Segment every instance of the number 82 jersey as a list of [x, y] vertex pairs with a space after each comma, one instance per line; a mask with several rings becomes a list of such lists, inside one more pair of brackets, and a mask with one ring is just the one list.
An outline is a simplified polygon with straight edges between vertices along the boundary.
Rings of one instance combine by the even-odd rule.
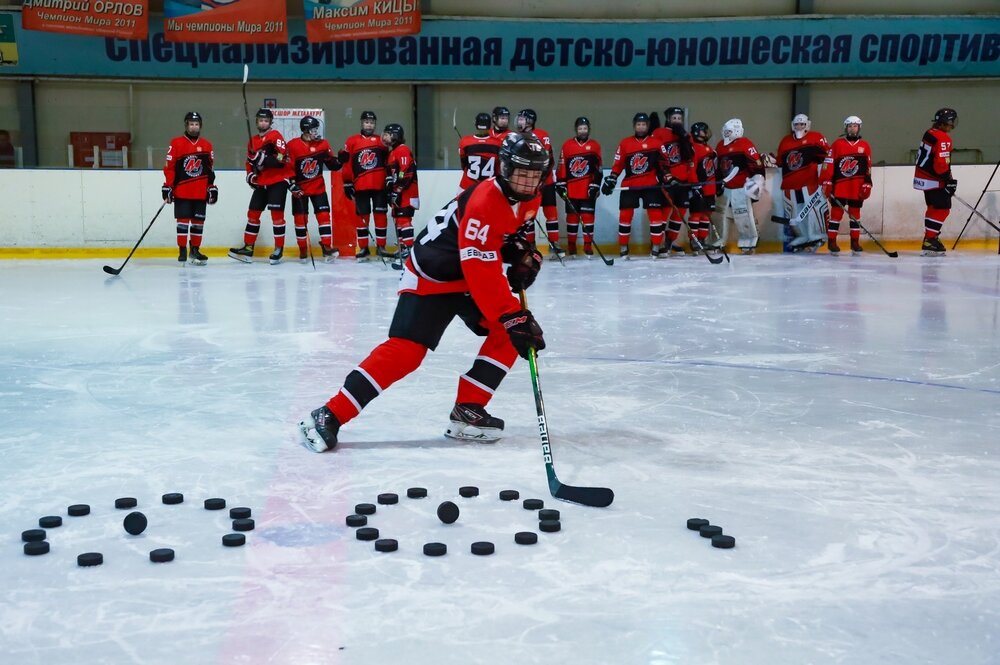
[[459, 155], [463, 173], [460, 184], [460, 190], [464, 190], [475, 183], [495, 175], [498, 159], [498, 154], [501, 141], [489, 135], [482, 137], [470, 135], [461, 139], [459, 146]]

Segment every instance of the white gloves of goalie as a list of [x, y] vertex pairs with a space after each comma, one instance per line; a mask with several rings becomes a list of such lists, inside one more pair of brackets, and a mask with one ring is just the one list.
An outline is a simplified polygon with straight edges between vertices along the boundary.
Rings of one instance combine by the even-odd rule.
[[744, 189], [748, 197], [753, 201], [758, 201], [764, 190], [765, 182], [764, 176], [760, 174], [757, 174], [750, 177], [746, 182], [744, 186]]

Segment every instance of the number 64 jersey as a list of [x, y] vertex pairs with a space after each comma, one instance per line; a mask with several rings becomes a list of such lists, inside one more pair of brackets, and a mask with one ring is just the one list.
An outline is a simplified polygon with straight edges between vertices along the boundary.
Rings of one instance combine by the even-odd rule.
[[418, 235], [401, 277], [399, 291], [427, 295], [468, 292], [487, 320], [497, 321], [501, 315], [520, 310], [519, 301], [513, 296], [504, 272], [500, 251], [506, 237], [518, 231], [521, 225], [514, 212], [514, 206], [501, 189], [495, 178], [490, 177], [465, 190], [442, 209]]

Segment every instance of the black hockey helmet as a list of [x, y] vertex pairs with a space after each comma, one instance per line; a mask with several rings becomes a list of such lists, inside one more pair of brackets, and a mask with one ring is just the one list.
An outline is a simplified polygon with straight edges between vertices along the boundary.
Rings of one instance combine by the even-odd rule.
[[490, 128], [491, 116], [483, 111], [475, 116], [475, 128], [478, 130], [487, 130]]
[[[377, 120], [376, 113], [366, 110], [360, 114], [361, 132], [362, 136], [373, 136], [375, 129], [375, 124]], [[369, 120], [371, 123], [370, 127], [365, 127]]]
[[274, 117], [273, 113], [270, 109], [266, 108], [259, 108], [255, 115], [256, 119], [264, 118], [272, 122]]
[[[577, 138], [589, 138], [591, 124], [588, 118], [584, 116], [579, 116], [574, 122], [574, 130]], [[583, 133], [579, 132], [581, 127], [585, 127], [586, 129]]]
[[368, 120], [377, 121], [377, 117], [375, 113], [368, 110], [366, 110], [361, 113], [360, 120], [363, 121]]
[[502, 116], [510, 116], [510, 109], [504, 106], [496, 106], [492, 111], [492, 118], [494, 122]]
[[193, 122], [203, 123], [203, 119], [200, 113], [196, 111], [189, 111], [184, 118], [184, 123]]
[[706, 143], [712, 138], [712, 133], [710, 128], [706, 122], [697, 122], [691, 125], [690, 133], [694, 140], [700, 143]]
[[314, 137], [319, 137], [320, 122], [315, 117], [307, 115], [300, 120], [300, 129], [303, 134], [308, 134]]
[[671, 116], [675, 115], [679, 115], [683, 117], [685, 113], [684, 109], [680, 107], [667, 107], [664, 111], [664, 119], [667, 124], [670, 124], [670, 120]]
[[[532, 136], [511, 131], [505, 138], [499, 150], [499, 169], [497, 180], [504, 192], [509, 198], [520, 201], [528, 201], [535, 197], [545, 180], [551, 165], [549, 153], [538, 139]], [[517, 171], [528, 172], [537, 172], [540, 176], [536, 179], [525, 173], [518, 174]]]
[[644, 122], [649, 123], [650, 119], [649, 115], [644, 112], [639, 112], [634, 114], [632, 121], [633, 126], [639, 122]]
[[388, 135], [390, 140], [390, 145], [394, 147], [405, 142], [404, 131], [402, 126], [397, 123], [388, 123], [383, 130], [383, 137]]
[[954, 109], [948, 108], [940, 108], [935, 114], [933, 120], [934, 124], [948, 124], [957, 125], [958, 114]]
[[[532, 109], [526, 108], [519, 111], [518, 116], [517, 115], [519, 121], [523, 119], [525, 128], [529, 128], [534, 129], [537, 121], [537, 113]], [[522, 128], [518, 127], [519, 131]]]

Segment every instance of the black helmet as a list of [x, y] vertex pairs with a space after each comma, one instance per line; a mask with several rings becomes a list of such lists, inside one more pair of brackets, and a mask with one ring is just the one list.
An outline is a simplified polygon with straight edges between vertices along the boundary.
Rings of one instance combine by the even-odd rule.
[[956, 124], [958, 115], [954, 109], [948, 108], [941, 108], [935, 113], [933, 121], [936, 124]]
[[403, 127], [397, 123], [391, 123], [384, 126], [383, 135], [388, 134], [390, 137], [392, 148], [405, 142]]
[[591, 124], [588, 118], [583, 116], [577, 118], [574, 122], [574, 129], [582, 125], [586, 125], [589, 128]]
[[484, 112], [480, 112], [475, 117], [475, 128], [478, 130], [486, 130], [490, 128], [490, 124], [491, 120], [490, 115]]
[[529, 124], [531, 128], [534, 129], [537, 121], [537, 113], [533, 109], [528, 108], [520, 110], [518, 114], [518, 119], [523, 118], [525, 123], [526, 128]]
[[680, 115], [683, 117], [685, 113], [684, 109], [680, 107], [669, 107], [664, 110], [664, 118], [667, 123], [671, 122], [670, 121], [670, 117], [675, 114]]
[[255, 115], [256, 119], [264, 118], [272, 122], [274, 117], [273, 113], [270, 109], [266, 108], [259, 108]]
[[535, 197], [538, 190], [530, 192], [518, 192], [512, 188], [511, 179], [517, 169], [540, 172], [541, 176], [538, 182], [538, 189], [543, 184], [551, 165], [549, 153], [538, 139], [532, 136], [511, 131], [504, 140], [499, 150], [499, 172], [497, 176], [497, 180], [504, 192], [509, 198], [520, 201], [528, 201]]
[[510, 111], [507, 107], [503, 106], [498, 106], [493, 108], [492, 115], [492, 119], [495, 121], [500, 117], [505, 115], [509, 117]]
[[[360, 114], [361, 130], [361, 134], [364, 136], [372, 136], [374, 133], [374, 128], [377, 118], [374, 112], [366, 110]], [[368, 130], [365, 126], [365, 122], [370, 120], [372, 123], [372, 128]]]
[[309, 134], [317, 137], [319, 134], [320, 123], [315, 117], [307, 115], [300, 120], [300, 129], [303, 134]]
[[376, 121], [377, 119], [376, 115], [373, 111], [366, 110], [361, 113], [360, 120], [362, 121], [369, 120]]
[[694, 140], [701, 143], [707, 143], [710, 138], [711, 138], [712, 134], [710, 127], [704, 122], [697, 122], [691, 125], [690, 133]]
[[637, 112], [633, 117], [632, 121], [633, 127], [636, 123], [643, 122], [649, 123], [650, 119], [649, 114], [642, 112]]
[[202, 117], [200, 113], [196, 111], [190, 111], [185, 115], [184, 119], [184, 123], [192, 122], [196, 122], [203, 123]]

